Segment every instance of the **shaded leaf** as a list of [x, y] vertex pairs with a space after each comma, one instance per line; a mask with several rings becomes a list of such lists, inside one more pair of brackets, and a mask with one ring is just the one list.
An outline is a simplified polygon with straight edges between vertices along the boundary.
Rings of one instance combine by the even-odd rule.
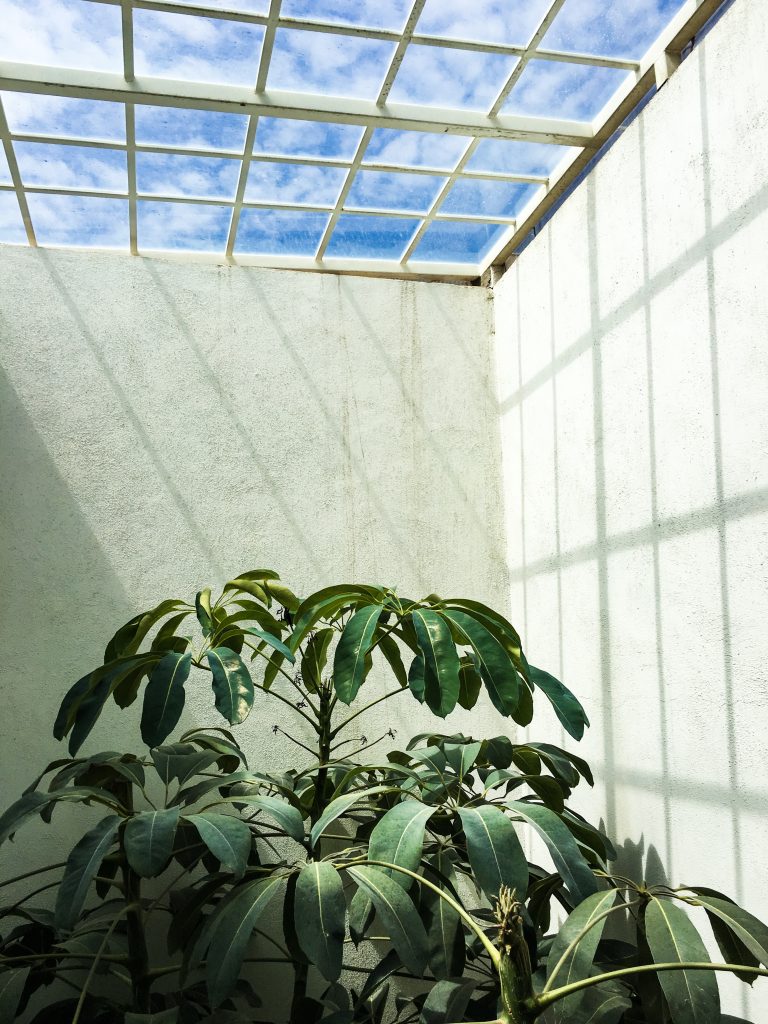
[[190, 673], [192, 660], [192, 652], [180, 653], [172, 651], [166, 654], [153, 669], [145, 691], [141, 722], [141, 732], [143, 741], [150, 747], [159, 746], [175, 728], [181, 716], [185, 700], [184, 685]]
[[545, 695], [551, 704], [558, 719], [569, 734], [578, 741], [583, 737], [585, 728], [589, 726], [589, 720], [581, 704], [572, 692], [557, 679], [541, 669], [529, 666], [530, 679]]
[[[616, 902], [616, 891], [612, 890], [594, 893], [576, 907], [559, 930], [552, 945], [547, 962], [547, 980], [554, 978], [553, 987], [561, 987], [589, 977], [592, 971], [596, 951], [607, 921], [605, 914]], [[583, 1019], [584, 993], [580, 992], [568, 996], [553, 1005], [553, 1024], [576, 1024]], [[568, 953], [568, 947], [581, 935], [578, 944]]]
[[379, 604], [365, 606], [356, 611], [344, 628], [335, 651], [333, 678], [334, 688], [340, 700], [346, 704], [350, 704], [356, 695], [365, 678], [366, 672], [366, 660], [383, 606]]
[[155, 877], [163, 871], [171, 856], [179, 817], [179, 807], [172, 807], [165, 810], [157, 810], [142, 812], [132, 817], [125, 826], [123, 841], [127, 858], [132, 869], [141, 877]]
[[477, 659], [477, 666], [492, 702], [498, 711], [504, 716], [514, 716], [520, 699], [520, 681], [515, 668], [509, 656], [497, 639], [479, 622], [469, 614], [453, 609], [447, 609], [442, 613], [458, 627], [466, 643], [471, 644]]
[[231, 724], [239, 724], [246, 719], [254, 702], [254, 686], [246, 666], [235, 652], [225, 647], [208, 650], [206, 657], [212, 673], [212, 683], [215, 696], [215, 707]]
[[231, 873], [240, 878], [245, 871], [251, 850], [252, 838], [247, 824], [238, 817], [206, 811], [202, 813], [187, 816], [186, 820], [193, 824], [203, 842], [220, 863], [222, 869]]
[[217, 753], [213, 751], [200, 750], [191, 743], [176, 743], [153, 748], [150, 753], [161, 781], [166, 785], [176, 778], [182, 787], [190, 778], [209, 767], [217, 760]]
[[331, 628], [318, 630], [308, 641], [301, 665], [302, 678], [305, 685], [310, 692], [315, 692], [319, 689], [322, 679], [322, 674], [326, 666], [329, 646], [335, 634], [335, 630]]
[[426, 932], [413, 904], [405, 890], [377, 867], [349, 867], [348, 872], [358, 885], [364, 889], [376, 908], [377, 913], [402, 961], [408, 970], [417, 976], [422, 975], [428, 959], [428, 944]]
[[455, 707], [458, 700], [460, 688], [459, 673], [460, 663], [448, 624], [438, 613], [431, 609], [419, 608], [410, 613], [419, 646], [425, 661], [425, 701], [435, 715], [444, 719]]
[[381, 785], [352, 791], [331, 801], [326, 807], [321, 816], [311, 829], [311, 845], [315, 845], [322, 834], [331, 823], [339, 818], [355, 803], [367, 797], [393, 791], [396, 787]]
[[571, 833], [561, 819], [550, 809], [533, 804], [516, 801], [506, 804], [510, 810], [526, 820], [535, 828], [546, 844], [556, 867], [575, 900], [580, 903], [588, 896], [597, 891], [596, 879]]
[[294, 901], [296, 932], [299, 943], [305, 954], [327, 980], [333, 982], [341, 975], [343, 947], [345, 933], [346, 903], [342, 882], [337, 870], [329, 863], [316, 861], [305, 865], [300, 871], [296, 885]]
[[51, 799], [50, 795], [34, 791], [26, 793], [12, 804], [0, 817], [0, 844], [12, 836], [25, 821], [39, 813], [41, 809], [49, 803]]
[[6, 969], [0, 970], [0, 1020], [10, 1023], [16, 1019], [16, 1014], [24, 989], [26, 981], [30, 971], [29, 967], [17, 969]]
[[419, 1020], [421, 1024], [452, 1024], [457, 1021], [463, 1020], [470, 999], [476, 985], [475, 981], [457, 981], [441, 980], [436, 983], [430, 991], [424, 1003]]
[[490, 901], [496, 899], [503, 884], [516, 892], [518, 899], [523, 900], [528, 887], [528, 872], [527, 861], [513, 824], [501, 810], [488, 804], [479, 808], [461, 807], [459, 813], [467, 842], [467, 849], [471, 867], [477, 882]]
[[408, 676], [402, 658], [401, 652], [398, 644], [394, 637], [388, 634], [382, 634], [378, 641], [378, 646], [381, 652], [386, 659], [399, 685], [403, 688], [407, 687], [408, 683]]
[[[653, 898], [647, 907], [645, 915], [646, 938], [655, 963], [690, 962], [709, 962], [709, 956], [699, 933], [686, 913], [671, 901]], [[718, 986], [714, 972], [704, 970], [694, 971], [677, 970], [659, 972], [657, 976], [675, 1024], [710, 1024], [720, 1018], [720, 1004]]]
[[58, 929], [68, 931], [73, 927], [82, 910], [91, 884], [103, 859], [113, 842], [121, 819], [116, 815], [109, 815], [83, 836], [73, 848], [68, 857], [58, 892], [55, 910], [55, 921]]
[[[421, 860], [426, 822], [436, 809], [413, 800], [407, 800], [395, 805], [382, 816], [370, 835], [368, 856], [370, 860], [386, 861], [415, 872]], [[390, 870], [386, 871], [404, 888], [410, 888], [411, 880], [406, 876]]]
[[[428, 938], [429, 950], [429, 967], [436, 979], [459, 978], [463, 974], [465, 959], [465, 944], [461, 920], [456, 910], [446, 901], [431, 890], [424, 887], [421, 893], [421, 898]], [[438, 878], [429, 878], [436, 884], [450, 893], [450, 885], [455, 889], [455, 876], [452, 863], [446, 849], [442, 848], [427, 861], [437, 874]], [[440, 878], [445, 878], [448, 884], [443, 884]]]
[[254, 795], [256, 796], [236, 796], [231, 799], [236, 803], [245, 803], [256, 806], [278, 822], [286, 833], [298, 842], [304, 842], [304, 825], [301, 813], [293, 806], [285, 801], [273, 796]]
[[[713, 890], [701, 887], [690, 887], [698, 903], [705, 908], [719, 946], [727, 962], [741, 964], [747, 966], [756, 966], [761, 963], [768, 968], [768, 928], [764, 923], [723, 895]], [[740, 974], [741, 979], [751, 984], [755, 979], [754, 975]]]

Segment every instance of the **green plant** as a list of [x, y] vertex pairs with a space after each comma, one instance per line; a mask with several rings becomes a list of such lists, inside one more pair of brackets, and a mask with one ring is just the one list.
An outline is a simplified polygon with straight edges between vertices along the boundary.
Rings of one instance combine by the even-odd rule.
[[[68, 737], [71, 757], [52, 764], [0, 819], [0, 842], [38, 814], [47, 820], [59, 802], [102, 805], [109, 813], [75, 845], [58, 880], [37, 888], [1, 910], [12, 929], [0, 939], [0, 1006], [8, 1020], [54, 978], [76, 992], [42, 1009], [35, 1021], [151, 1022], [244, 1021], [275, 1019], [245, 966], [254, 960], [293, 974], [291, 997], [280, 1019], [335, 1024], [420, 1020], [427, 1024], [466, 1020], [529, 1022], [548, 1012], [557, 1021], [635, 1021], [695, 1024], [718, 1019], [714, 964], [696, 971], [696, 1000], [680, 999], [693, 973], [665, 953], [680, 938], [698, 961], [707, 961], [702, 945], [679, 902], [704, 904], [731, 970], [752, 981], [768, 945], [765, 927], [717, 893], [638, 886], [609, 872], [613, 850], [607, 838], [566, 805], [575, 785], [593, 780], [585, 761], [552, 745], [426, 733], [372, 761], [358, 758], [396, 735], [391, 728], [372, 738], [359, 734], [362, 713], [408, 692], [442, 719], [457, 705], [472, 709], [483, 685], [500, 714], [528, 725], [537, 688], [548, 698], [567, 731], [578, 740], [588, 722], [576, 697], [553, 677], [528, 665], [515, 628], [493, 609], [467, 599], [407, 601], [385, 588], [341, 585], [300, 600], [270, 571], [256, 570], [229, 582], [216, 603], [204, 589], [191, 604], [172, 599], [129, 621], [108, 643], [103, 664], [74, 684], [62, 702], [53, 732]], [[229, 730], [194, 730], [170, 745], [195, 668], [212, 686], [216, 707], [231, 726], [243, 723], [257, 698], [271, 701], [283, 717], [260, 725], [285, 734], [303, 752], [304, 766], [279, 772], [251, 769]], [[80, 759], [76, 755], [110, 697], [123, 708], [136, 700], [145, 679], [141, 730], [151, 758], [108, 752]], [[345, 715], [377, 661], [391, 672], [398, 685]], [[552, 865], [529, 864], [519, 838], [521, 829], [531, 829], [545, 842]], [[351, 952], [364, 941], [381, 954], [375, 968], [363, 966]], [[610, 914], [625, 925], [622, 943], [602, 936]], [[58, 890], [54, 912], [29, 902], [48, 888]], [[569, 916], [557, 934], [550, 934], [555, 906]], [[287, 708], [305, 731], [296, 735], [282, 725]], [[197, 641], [179, 632], [188, 618], [199, 626]], [[17, 886], [44, 871], [7, 880]], [[86, 904], [92, 886], [101, 903]]]

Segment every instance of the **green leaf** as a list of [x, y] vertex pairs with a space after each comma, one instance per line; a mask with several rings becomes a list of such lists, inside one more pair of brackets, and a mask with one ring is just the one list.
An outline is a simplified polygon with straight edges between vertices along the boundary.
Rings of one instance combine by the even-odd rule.
[[150, 649], [153, 651], [162, 651], [168, 649], [167, 644], [178, 639], [175, 634], [177, 629], [181, 624], [190, 614], [190, 610], [185, 610], [167, 620], [158, 631], [153, 640]]
[[350, 935], [356, 946], [362, 941], [375, 916], [375, 911], [371, 901], [363, 889], [357, 889], [350, 902], [348, 914]]
[[[690, 891], [694, 893], [697, 902], [706, 910], [716, 938], [728, 962], [733, 962], [749, 966], [756, 966], [761, 963], [768, 968], [768, 928], [764, 923], [723, 895], [712, 890], [700, 887], [691, 887]], [[717, 928], [717, 922], [722, 923], [731, 934], [731, 942], [727, 943], [723, 934]], [[741, 974], [742, 979], [753, 981], [755, 977]]]
[[[553, 987], [560, 987], [588, 978], [592, 972], [595, 954], [607, 920], [605, 914], [616, 902], [616, 889], [594, 893], [576, 907], [559, 930], [551, 947], [547, 963], [547, 979], [554, 978]], [[584, 992], [580, 992], [567, 996], [553, 1005], [553, 1024], [578, 1024], [586, 1017], [582, 1010], [584, 1003]], [[569, 946], [588, 928], [573, 950], [561, 961]]]
[[301, 671], [304, 684], [310, 692], [316, 692], [320, 687], [322, 679], [322, 674], [326, 666], [329, 647], [336, 631], [331, 628], [318, 630], [310, 639], [301, 663]]
[[520, 698], [520, 681], [514, 665], [509, 656], [497, 639], [479, 622], [469, 614], [453, 609], [446, 609], [442, 614], [458, 627], [466, 642], [472, 646], [477, 659], [477, 666], [493, 704], [502, 715], [514, 717]]
[[372, 787], [360, 789], [345, 794], [331, 801], [326, 807], [321, 816], [311, 829], [310, 839], [313, 847], [328, 826], [344, 814], [353, 804], [367, 797], [394, 791], [396, 787], [380, 785]]
[[390, 666], [397, 681], [402, 688], [408, 687], [408, 676], [403, 663], [399, 645], [392, 635], [382, 633], [378, 640], [378, 647]]
[[72, 726], [77, 708], [91, 688], [91, 677], [92, 673], [88, 673], [71, 686], [62, 700], [53, 727], [53, 736], [58, 740], [63, 739]]
[[159, 875], [165, 868], [171, 856], [179, 817], [179, 807], [173, 807], [168, 809], [142, 812], [134, 816], [127, 822], [124, 832], [124, 847], [129, 864], [140, 877], [150, 878]]
[[383, 601], [384, 593], [380, 589], [350, 584], [342, 584], [323, 589], [309, 596], [300, 604], [295, 614], [293, 631], [290, 641], [291, 650], [297, 651], [307, 634], [320, 619], [331, 619], [346, 606], [351, 606], [362, 602]]
[[623, 1014], [632, 1006], [626, 990], [615, 991], [607, 985], [602, 985], [591, 988], [584, 994], [582, 1024], [617, 1024], [624, 1019]]
[[236, 653], [225, 647], [209, 649], [206, 656], [212, 673], [212, 683], [215, 696], [215, 707], [231, 724], [240, 724], [247, 718], [254, 701], [254, 686], [250, 675], [245, 665]]
[[458, 700], [460, 688], [459, 673], [460, 665], [458, 655], [447, 623], [438, 613], [430, 609], [420, 608], [414, 610], [411, 615], [419, 646], [424, 658], [426, 668], [425, 677], [425, 702], [438, 717], [445, 718], [455, 707]]
[[[463, 973], [465, 960], [465, 945], [461, 919], [455, 909], [445, 900], [429, 889], [423, 888], [421, 894], [422, 905], [425, 916], [429, 947], [429, 967], [436, 979], [444, 979], [460, 977]], [[427, 862], [437, 874], [437, 878], [427, 877], [442, 889], [452, 894], [450, 887], [455, 890], [456, 880], [452, 862], [446, 849], [442, 847]], [[442, 883], [443, 877], [447, 884]]]
[[[415, 872], [421, 862], [426, 822], [437, 809], [412, 800], [407, 800], [395, 805], [382, 816], [370, 835], [368, 856], [370, 860], [385, 861]], [[403, 888], [410, 888], [411, 880], [402, 873], [387, 871]]]
[[257, 636], [279, 653], [291, 663], [295, 663], [295, 658], [292, 652], [279, 638], [268, 632], [256, 629], [255, 627], [237, 627], [244, 633]]
[[145, 691], [141, 722], [141, 732], [143, 740], [148, 747], [159, 746], [175, 728], [181, 716], [185, 700], [184, 685], [190, 673], [192, 660], [191, 652], [183, 653], [169, 652], [158, 663], [153, 670]]
[[470, 999], [476, 985], [475, 981], [457, 981], [441, 980], [436, 983], [430, 991], [424, 1003], [419, 1020], [421, 1024], [452, 1024], [457, 1021], [463, 1020]]
[[251, 833], [246, 823], [233, 815], [220, 814], [207, 811], [199, 814], [189, 815], [185, 819], [194, 825], [202, 841], [213, 855], [219, 860], [222, 870], [229, 872], [239, 878], [245, 871], [251, 850], [252, 842]]
[[0, 1020], [10, 1023], [16, 1019], [16, 1014], [30, 970], [29, 967], [15, 969], [5, 969], [0, 972]]
[[281, 582], [274, 580], [270, 580], [265, 583], [265, 589], [270, 597], [272, 597], [290, 613], [294, 614], [300, 605], [300, 601], [291, 589]]
[[154, 608], [136, 615], [118, 630], [107, 646], [104, 657], [105, 664], [123, 656], [133, 654], [137, 651], [150, 629], [163, 617], [182, 608], [188, 607], [186, 603], [178, 600], [170, 599], [162, 602]]
[[558, 680], [543, 670], [529, 666], [529, 672], [531, 680], [545, 695], [550, 702], [558, 719], [569, 734], [577, 740], [582, 740], [585, 728], [589, 726], [589, 720], [583, 707], [573, 693]]
[[396, 883], [383, 871], [374, 867], [349, 867], [348, 873], [367, 894], [374, 904], [379, 917], [403, 963], [409, 971], [418, 977], [422, 976], [428, 960], [429, 950], [426, 932], [411, 900], [402, 887]]
[[50, 795], [34, 791], [26, 793], [12, 804], [0, 817], [0, 845], [12, 836], [25, 821], [39, 813], [52, 799]]
[[274, 796], [266, 796], [257, 795], [253, 796], [232, 797], [234, 803], [245, 803], [256, 806], [276, 820], [287, 834], [298, 842], [304, 843], [304, 823], [300, 812], [288, 803]]
[[55, 909], [56, 928], [67, 931], [73, 927], [83, 908], [91, 883], [99, 868], [103, 859], [113, 842], [121, 819], [116, 815], [109, 815], [80, 839], [69, 854], [58, 891]]
[[153, 748], [150, 753], [161, 781], [166, 785], [176, 778], [179, 782], [179, 786], [183, 786], [190, 778], [209, 767], [217, 760], [218, 754], [214, 751], [198, 750], [192, 743], [177, 743]]
[[556, 867], [574, 899], [579, 903], [598, 890], [596, 879], [571, 833], [563, 822], [553, 811], [535, 804], [516, 801], [506, 805], [512, 812], [530, 823], [544, 840]]
[[341, 974], [346, 912], [346, 903], [342, 882], [337, 870], [328, 862], [311, 862], [301, 869], [297, 880], [294, 902], [296, 931], [302, 950], [327, 981], [335, 982]]
[[[671, 901], [653, 898], [647, 908], [645, 915], [646, 938], [655, 963], [687, 962], [709, 962], [709, 956], [700, 935], [686, 913]], [[709, 1024], [720, 1019], [720, 1005], [717, 981], [713, 971], [660, 971], [657, 976], [675, 1024]]]
[[477, 808], [463, 807], [458, 809], [466, 839], [469, 859], [475, 879], [485, 894], [491, 901], [498, 897], [501, 886], [505, 885], [515, 891], [519, 900], [524, 899], [528, 884], [528, 869], [526, 859], [513, 824], [500, 809], [489, 805]]
[[426, 670], [425, 662], [422, 654], [414, 658], [409, 669], [408, 676], [408, 685], [412, 694], [420, 703], [424, 702], [426, 682], [425, 678]]
[[199, 951], [207, 951], [206, 981], [210, 1002], [213, 1007], [219, 1006], [231, 993], [239, 976], [249, 940], [258, 919], [274, 895], [281, 877], [273, 875], [267, 878], [248, 882], [231, 890], [209, 918], [197, 947]]
[[356, 695], [365, 678], [366, 670], [366, 660], [383, 606], [379, 604], [366, 606], [356, 611], [345, 627], [335, 650], [333, 680], [337, 695], [343, 703], [350, 704]]
[[482, 749], [482, 742], [476, 740], [475, 742], [445, 743], [443, 749], [449, 763], [461, 780], [470, 771]]
[[179, 1007], [171, 1007], [171, 1008], [152, 1013], [143, 1014], [145, 1013], [126, 1012], [125, 1017], [124, 1024], [177, 1024], [179, 1013]]
[[473, 662], [470, 658], [462, 658], [460, 663], [459, 680], [459, 693], [458, 702], [461, 707], [467, 710], [471, 710], [477, 702], [482, 684], [482, 679]]

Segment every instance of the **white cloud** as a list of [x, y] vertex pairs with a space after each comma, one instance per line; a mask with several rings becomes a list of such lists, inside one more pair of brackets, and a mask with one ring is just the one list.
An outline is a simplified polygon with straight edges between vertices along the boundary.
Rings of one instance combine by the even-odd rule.
[[25, 244], [27, 240], [16, 196], [13, 192], [0, 191], [0, 242], [10, 243]]
[[424, 166], [453, 169], [470, 140], [465, 137], [443, 134], [387, 129], [376, 129], [366, 151], [364, 162], [399, 164], [406, 166]]
[[84, 0], [0, 0], [0, 19], [3, 29], [0, 39], [0, 59], [22, 62], [78, 67], [94, 70], [115, 71], [122, 67], [121, 20], [119, 8], [109, 5], [88, 2]]
[[602, 0], [568, 0], [554, 21], [542, 44], [545, 48], [558, 49], [612, 56], [642, 57], [656, 37], [681, 6], [684, 0], [625, 0], [621, 3], [606, 3]]
[[526, 44], [549, 6], [549, 0], [473, 0], [472, 4], [464, 0], [428, 0], [417, 26], [417, 33], [438, 35], [449, 38], [499, 42], [510, 44]]
[[401, 30], [405, 23], [412, 4], [410, 0], [345, 0], [283, 0], [281, 9], [284, 16], [339, 23], [363, 25], [368, 27]]
[[268, 80], [269, 88], [371, 99], [376, 98], [395, 49], [394, 43], [321, 33], [284, 29], [277, 32]]
[[204, 198], [220, 197], [234, 199], [241, 165], [239, 161], [165, 154], [149, 154], [139, 152], [137, 156], [137, 186], [139, 192], [171, 196], [196, 196]]
[[225, 245], [232, 211], [226, 207], [186, 203], [138, 202], [138, 243], [140, 248], [165, 250], [184, 249], [211, 252], [223, 252]]
[[525, 69], [504, 107], [504, 112], [517, 112], [546, 117], [585, 120], [591, 120], [599, 111], [631, 73], [614, 69], [542, 60], [532, 60]]
[[437, 176], [417, 175], [410, 175], [406, 173], [390, 173], [361, 170], [356, 176], [345, 205], [347, 207], [367, 207], [397, 210], [411, 210], [426, 213], [446, 179]]
[[501, 55], [413, 44], [408, 48], [390, 95], [391, 101], [483, 110], [488, 110], [516, 63], [514, 58]]
[[27, 198], [34, 228], [39, 242], [44, 245], [70, 245], [94, 247], [112, 247], [128, 249], [128, 204], [126, 200], [115, 199], [37, 194], [28, 194]]
[[15, 150], [21, 176], [25, 185], [88, 189], [100, 189], [127, 193], [127, 178], [126, 157], [124, 152], [91, 148], [37, 143], [15, 143]]
[[248, 181], [244, 199], [272, 202], [304, 203], [318, 205], [334, 205], [343, 184], [346, 174], [345, 169], [302, 165], [254, 162], [250, 165]]

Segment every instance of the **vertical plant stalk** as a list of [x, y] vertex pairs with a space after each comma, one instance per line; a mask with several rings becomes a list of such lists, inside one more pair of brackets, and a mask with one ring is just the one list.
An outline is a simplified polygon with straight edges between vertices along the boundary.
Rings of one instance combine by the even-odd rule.
[[527, 1024], [533, 1019], [525, 1004], [533, 995], [530, 955], [523, 931], [522, 904], [518, 901], [514, 890], [502, 885], [495, 908], [495, 913], [499, 929], [498, 944], [500, 955], [498, 966], [503, 1011], [501, 1019], [505, 1024]]
[[[126, 906], [126, 927], [128, 946], [128, 961], [127, 966], [131, 980], [134, 1013], [149, 1013], [151, 1008], [150, 999], [151, 977], [141, 901], [141, 879], [129, 865], [125, 849], [122, 832], [120, 844], [121, 864], [121, 873], [123, 884], [123, 896]], [[134, 810], [132, 788], [127, 784], [122, 801], [130, 812]]]

